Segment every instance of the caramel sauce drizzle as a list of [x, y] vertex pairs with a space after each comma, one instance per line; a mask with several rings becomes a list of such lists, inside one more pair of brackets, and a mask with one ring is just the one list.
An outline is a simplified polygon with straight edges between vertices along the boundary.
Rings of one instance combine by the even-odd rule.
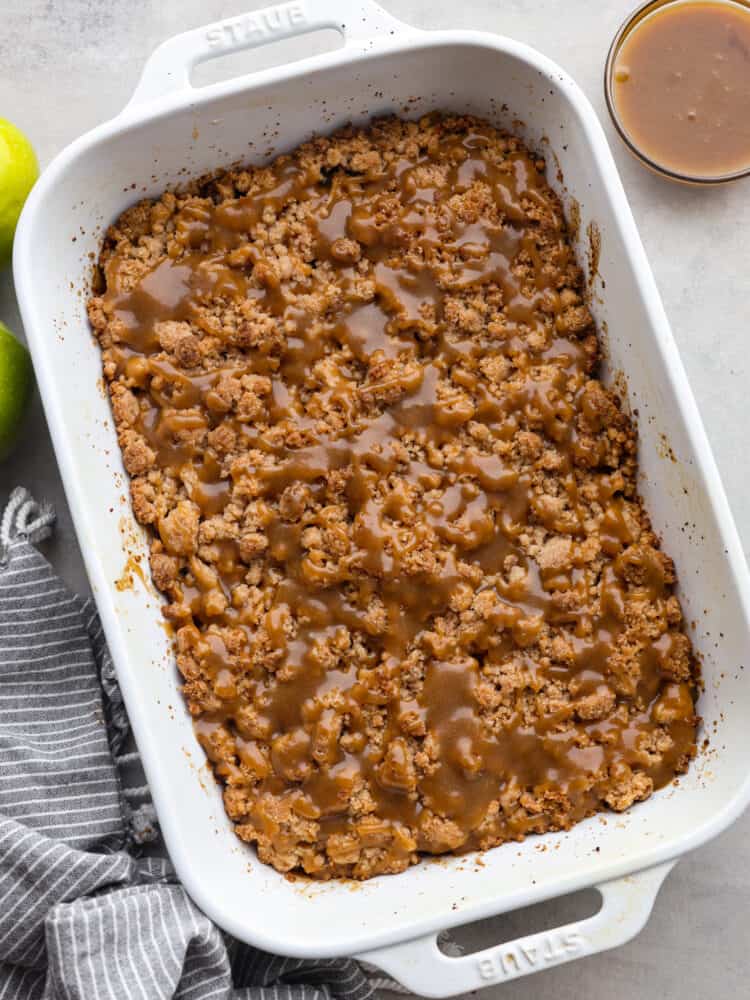
[[[526, 152], [511, 152], [500, 166], [487, 154], [491, 131], [479, 127], [463, 136], [448, 136], [433, 153], [398, 160], [376, 174], [319, 177], [294, 159], [275, 167], [275, 187], [211, 205], [185, 206], [177, 217], [177, 252], [132, 284], [123, 279], [116, 254], [106, 267], [105, 310], [119, 322], [120, 336], [111, 349], [118, 368], [142, 392], [137, 428], [155, 454], [155, 465], [180, 480], [205, 517], [220, 513], [249, 476], [273, 513], [264, 529], [267, 560], [280, 571], [267, 596], [263, 630], [275, 657], [264, 670], [247, 666], [257, 635], [231, 597], [246, 571], [235, 541], [224, 541], [217, 579], [181, 586], [201, 666], [212, 678], [222, 706], [197, 718], [196, 730], [211, 754], [212, 733], [227, 727], [236, 743], [236, 764], [217, 763], [217, 774], [230, 781], [235, 767], [255, 775], [250, 823], [281, 843], [285, 834], [263, 803], [268, 795], [292, 797], [296, 813], [319, 823], [318, 845], [334, 832], [363, 832], [349, 813], [352, 794], [364, 786], [375, 803], [375, 814], [400, 834], [390, 851], [472, 849], [492, 804], [514, 787], [567, 795], [572, 820], [598, 809], [603, 776], [621, 762], [644, 770], [639, 738], [658, 729], [653, 706], [669, 703], [671, 747], [648, 772], [657, 788], [669, 780], [694, 739], [692, 697], [685, 685], [666, 683], [659, 667], [669, 655], [670, 632], [643, 649], [643, 685], [604, 719], [571, 721], [571, 705], [531, 721], [519, 709], [493, 728], [478, 693], [485, 668], [516, 657], [538, 689], [551, 679], [574, 684], [579, 695], [613, 687], [610, 662], [624, 629], [624, 593], [616, 562], [632, 540], [611, 475], [596, 473], [602, 549], [612, 558], [601, 577], [598, 607], [572, 611], [557, 600], [558, 591], [591, 584], [585, 564], [557, 578], [528, 557], [523, 535], [530, 522], [561, 530], [525, 471], [471, 444], [445, 449], [470, 422], [485, 424], [491, 440], [507, 441], [531, 421], [557, 453], [575, 540], [587, 536], [573, 473], [576, 458], [589, 446], [575, 429], [591, 364], [583, 343], [572, 336], [548, 334], [562, 308], [555, 268], [546, 268], [526, 208], [549, 201], [542, 175]], [[203, 307], [207, 302], [251, 300], [286, 332], [281, 352], [249, 347], [209, 372], [184, 369], [162, 358], [155, 328], [164, 320], [185, 320], [215, 338], [225, 334]], [[251, 240], [267, 209], [277, 213], [295, 202], [313, 230], [312, 268], [326, 267], [341, 290], [338, 307], [321, 315], [308, 307], [304, 277], [278, 278]], [[288, 488], [302, 484], [318, 502], [334, 469], [343, 474], [352, 538], [337, 561], [319, 560], [303, 541], [306, 522], [283, 517], [277, 502]], [[502, 297], [505, 336], [463, 335], [445, 317], [445, 296], [486, 286]], [[270, 378], [266, 415], [259, 421], [229, 420], [215, 397], [218, 380], [226, 374]], [[491, 597], [491, 610], [460, 643], [434, 626], [449, 611], [469, 576]], [[341, 415], [340, 430], [325, 429], [305, 408], [303, 385], [315, 365], [343, 347], [350, 361], [327, 369], [325, 405]], [[209, 446], [194, 450], [190, 431], [230, 422], [244, 457], [228, 466]], [[466, 223], [451, 211], [448, 199], [479, 180], [489, 187], [493, 217]], [[573, 651], [569, 665], [541, 664], [531, 651], [545, 623], [566, 628]], [[477, 362], [489, 352], [504, 354], [524, 377], [502, 392], [480, 375]], [[405, 733], [420, 734], [434, 743], [436, 765], [414, 782]], [[368, 651], [365, 667], [347, 663], [346, 649], [333, 667], [322, 654], [346, 628]], [[462, 840], [441, 846], [420, 832], [426, 810], [457, 825]], [[495, 840], [519, 837], [536, 826], [534, 816], [503, 818], [500, 812]], [[657, 564], [646, 567], [645, 599], [658, 605], [670, 593]], [[414, 573], [409, 558], [434, 535], [440, 540], [433, 565]], [[214, 626], [244, 629], [246, 652], [230, 654]], [[403, 673], [415, 649], [427, 658], [423, 681], [414, 685]], [[224, 612], [207, 614], [204, 596], [217, 585], [228, 601]], [[375, 297], [362, 301], [360, 254], [366, 259]], [[374, 705], [386, 717], [380, 739], [368, 738]], [[444, 181], [427, 183], [423, 168], [449, 163]], [[520, 255], [534, 264], [531, 283], [515, 267]], [[368, 615], [374, 600], [383, 604], [385, 626]], [[529, 349], [532, 333], [544, 334], [544, 347]], [[243, 723], [242, 708], [253, 705], [253, 725]], [[465, 391], [445, 392], [446, 378]], [[338, 742], [343, 718], [347, 749]], [[385, 374], [361, 379], [364, 368]], [[335, 709], [323, 696], [337, 691]]]

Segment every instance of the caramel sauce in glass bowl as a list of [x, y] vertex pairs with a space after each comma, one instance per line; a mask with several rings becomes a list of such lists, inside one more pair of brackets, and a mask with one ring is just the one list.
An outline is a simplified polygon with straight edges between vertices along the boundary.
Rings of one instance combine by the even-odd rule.
[[646, 165], [665, 176], [682, 181], [707, 184], [723, 182], [750, 174], [750, 4], [742, 0], [651, 0], [636, 10], [619, 30], [610, 48], [605, 71], [605, 94], [610, 113], [624, 143]]

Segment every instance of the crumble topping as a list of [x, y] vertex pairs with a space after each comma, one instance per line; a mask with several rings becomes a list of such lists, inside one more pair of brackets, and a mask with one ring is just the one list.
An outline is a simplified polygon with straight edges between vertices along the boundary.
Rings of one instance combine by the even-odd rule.
[[636, 434], [617, 397], [597, 380], [598, 342], [559, 200], [545, 182], [544, 163], [513, 138], [474, 118], [431, 115], [416, 123], [391, 118], [310, 141], [267, 166], [230, 171], [131, 207], [109, 229], [100, 259], [101, 292], [90, 302], [136, 517], [151, 529], [151, 571], [175, 628], [185, 697], [238, 834], [275, 868], [325, 878], [399, 872], [427, 854], [484, 849], [534, 833], [565, 828], [603, 808], [624, 810], [686, 769], [695, 749], [696, 668], [676, 595], [673, 562], [661, 551], [636, 488]]

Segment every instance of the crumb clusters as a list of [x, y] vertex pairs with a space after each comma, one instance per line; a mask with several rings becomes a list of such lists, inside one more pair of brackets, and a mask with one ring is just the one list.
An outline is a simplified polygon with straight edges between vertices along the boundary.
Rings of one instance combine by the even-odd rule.
[[618, 401], [596, 378], [598, 343], [559, 201], [544, 181], [544, 164], [514, 139], [475, 119], [433, 116], [416, 123], [389, 119], [312, 141], [269, 165], [226, 173], [128, 209], [109, 230], [101, 257], [102, 288], [88, 308], [98, 338], [137, 519], [152, 529], [151, 570], [169, 601], [163, 612], [175, 626], [184, 693], [238, 834], [276, 868], [324, 878], [398, 872], [428, 853], [482, 849], [535, 832], [564, 828], [604, 807], [623, 810], [686, 768], [695, 748], [695, 672], [668, 557], [662, 553], [636, 490], [636, 436]]

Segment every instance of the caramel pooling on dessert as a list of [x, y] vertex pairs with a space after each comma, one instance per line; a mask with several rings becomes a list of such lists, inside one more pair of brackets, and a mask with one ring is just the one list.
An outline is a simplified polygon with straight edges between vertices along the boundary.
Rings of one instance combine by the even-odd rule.
[[415, 124], [392, 119], [313, 141], [268, 166], [235, 171], [131, 208], [110, 228], [101, 258], [102, 294], [90, 301], [137, 518], [152, 529], [151, 568], [175, 631], [185, 696], [240, 838], [256, 843], [261, 858], [279, 869], [326, 878], [402, 871], [424, 852], [467, 851], [570, 825], [602, 808], [624, 809], [687, 768], [695, 738], [693, 659], [673, 589], [674, 567], [659, 546], [636, 490], [636, 437], [615, 396], [596, 380], [598, 344], [559, 201], [545, 182], [544, 164], [514, 139], [475, 119], [434, 116]]

